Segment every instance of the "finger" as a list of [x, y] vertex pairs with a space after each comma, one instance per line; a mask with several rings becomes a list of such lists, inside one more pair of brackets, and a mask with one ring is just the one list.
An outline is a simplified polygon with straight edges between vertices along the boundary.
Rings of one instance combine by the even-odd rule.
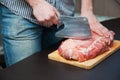
[[55, 15], [53, 19], [52, 20], [53, 23], [57, 25], [59, 22], [59, 20], [57, 16]]
[[58, 18], [60, 15], [60, 14], [56, 8], [54, 8], [55, 13]]
[[53, 23], [50, 19], [50, 17], [45, 17], [47, 18], [39, 18], [38, 21], [40, 24], [46, 27], [50, 27]]
[[48, 16], [46, 20], [50, 23], [50, 26], [54, 24], [58, 24], [59, 22], [59, 20], [55, 12], [54, 13]]
[[43, 22], [47, 21], [42, 17], [38, 17], [37, 19], [38, 23], [43, 24], [45, 23]]
[[46, 21], [48, 22], [44, 22], [44, 26], [49, 27], [53, 25], [54, 24], [50, 21]]
[[48, 24], [47, 27], [51, 27], [53, 24], [54, 23], [50, 21], [46, 24]]
[[96, 25], [92, 24], [90, 24], [91, 30], [98, 34], [98, 35], [103, 36], [103, 34], [99, 28], [98, 30], [98, 27]]
[[59, 19], [60, 13], [56, 10], [58, 9], [54, 8], [54, 15], [51, 20], [53, 20], [51, 21], [55, 24], [58, 24], [59, 23]]

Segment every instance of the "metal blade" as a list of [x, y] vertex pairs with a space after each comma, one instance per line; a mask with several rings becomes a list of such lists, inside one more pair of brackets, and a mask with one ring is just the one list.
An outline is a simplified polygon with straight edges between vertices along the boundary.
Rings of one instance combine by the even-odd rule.
[[56, 37], [70, 38], [79, 39], [87, 39], [91, 38], [91, 32], [88, 22], [87, 18], [83, 17], [74, 17], [66, 16], [62, 16], [60, 17], [61, 23], [62, 23], [64, 24], [60, 26], [59, 24], [60, 27], [59, 28], [62, 26], [63, 28], [64, 26], [64, 28], [60, 30], [57, 32], [56, 31], [56, 35], [55, 33]]

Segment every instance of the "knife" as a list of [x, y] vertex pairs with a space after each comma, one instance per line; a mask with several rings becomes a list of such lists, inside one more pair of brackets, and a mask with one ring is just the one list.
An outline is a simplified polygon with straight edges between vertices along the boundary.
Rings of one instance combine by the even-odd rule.
[[84, 39], [90, 39], [92, 35], [91, 34], [90, 26], [89, 25], [88, 21], [86, 17], [79, 17], [65, 16], [60, 16], [59, 19], [60, 19], [60, 23], [58, 24], [58, 28], [64, 27], [63, 28], [56, 32], [55, 36], [58, 37], [66, 38], [81, 39], [81, 40]]

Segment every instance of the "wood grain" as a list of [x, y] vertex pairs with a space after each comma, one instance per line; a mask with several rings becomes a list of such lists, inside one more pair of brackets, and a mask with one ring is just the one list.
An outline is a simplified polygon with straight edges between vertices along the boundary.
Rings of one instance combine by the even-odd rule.
[[49, 54], [48, 55], [48, 59], [60, 62], [68, 64], [79, 67], [85, 69], [91, 69], [97, 65], [99, 63], [112, 54], [116, 52], [114, 51], [118, 51], [116, 50], [120, 49], [120, 41], [116, 40], [114, 40], [114, 43], [110, 50], [105, 52], [104, 53], [100, 55], [95, 58], [88, 60], [84, 62], [80, 62], [72, 60], [68, 60], [60, 56], [57, 50]]

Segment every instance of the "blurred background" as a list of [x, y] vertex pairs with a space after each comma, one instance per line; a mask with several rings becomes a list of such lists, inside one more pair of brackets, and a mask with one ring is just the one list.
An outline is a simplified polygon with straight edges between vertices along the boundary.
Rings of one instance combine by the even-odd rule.
[[[103, 16], [116, 17], [120, 17], [120, 0], [93, 0], [93, 4], [94, 12], [95, 14]], [[76, 13], [79, 13], [80, 11], [81, 4], [81, 0], [76, 0]]]
[[[97, 17], [99, 21], [110, 20], [111, 19], [120, 17], [120, 0], [93, 0], [93, 6], [94, 10], [93, 8], [95, 14], [96, 14]], [[76, 16], [79, 16], [81, 4], [81, 0], [76, 0]]]

